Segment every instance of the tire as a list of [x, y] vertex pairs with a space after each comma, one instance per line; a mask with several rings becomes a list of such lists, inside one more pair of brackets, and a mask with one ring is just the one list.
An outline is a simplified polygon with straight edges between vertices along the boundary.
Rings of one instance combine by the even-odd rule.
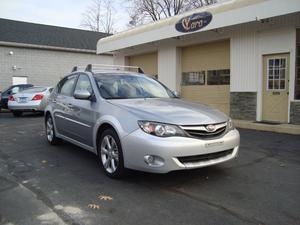
[[53, 145], [57, 145], [61, 143], [61, 139], [57, 137], [56, 136], [54, 126], [53, 120], [51, 116], [49, 115], [46, 116], [45, 125], [46, 137], [49, 144]]
[[12, 111], [14, 117], [21, 117], [23, 113], [22, 111]]
[[123, 153], [120, 141], [118, 136], [116, 132], [111, 128], [109, 128], [104, 131], [101, 135], [100, 140], [98, 143], [98, 157], [100, 161], [100, 164], [102, 168], [108, 177], [112, 178], [116, 179], [124, 177], [126, 171], [124, 167]]

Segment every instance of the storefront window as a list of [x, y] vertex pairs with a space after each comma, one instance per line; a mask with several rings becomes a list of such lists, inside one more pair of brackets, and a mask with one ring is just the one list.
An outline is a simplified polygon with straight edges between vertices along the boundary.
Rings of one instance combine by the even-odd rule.
[[224, 69], [226, 70], [208, 70], [207, 73], [207, 84], [210, 85], [229, 85], [230, 83], [230, 70], [228, 69]]
[[192, 85], [204, 85], [205, 83], [205, 71], [200, 71], [198, 72], [186, 72], [182, 73], [182, 84], [183, 86]]
[[300, 100], [300, 29], [297, 29], [296, 40], [296, 66], [295, 83], [295, 99]]

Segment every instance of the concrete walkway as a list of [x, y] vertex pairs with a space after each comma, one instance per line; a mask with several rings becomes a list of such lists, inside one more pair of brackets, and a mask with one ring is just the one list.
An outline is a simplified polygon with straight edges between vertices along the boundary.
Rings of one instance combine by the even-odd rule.
[[236, 127], [241, 128], [257, 130], [264, 131], [268, 131], [272, 132], [281, 133], [291, 134], [300, 135], [300, 125], [284, 124], [271, 124], [261, 123], [253, 121], [238, 120], [234, 120], [234, 123]]

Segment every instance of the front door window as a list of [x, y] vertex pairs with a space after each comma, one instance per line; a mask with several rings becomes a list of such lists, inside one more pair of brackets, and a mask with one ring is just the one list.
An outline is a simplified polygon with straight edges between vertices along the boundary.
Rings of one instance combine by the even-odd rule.
[[270, 58], [272, 59], [268, 59], [267, 76], [268, 81], [267, 84], [267, 90], [272, 90], [276, 91], [285, 90], [286, 88], [286, 58]]

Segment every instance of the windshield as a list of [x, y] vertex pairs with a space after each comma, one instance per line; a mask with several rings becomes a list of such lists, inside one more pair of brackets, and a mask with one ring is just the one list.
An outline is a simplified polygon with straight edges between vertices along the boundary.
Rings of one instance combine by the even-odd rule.
[[173, 98], [175, 97], [173, 93], [163, 85], [157, 81], [153, 79], [146, 77], [127, 74], [96, 74], [95, 77], [101, 96], [106, 99], [119, 99], [142, 98]]
[[42, 92], [46, 91], [47, 88], [43, 87], [32, 87], [34, 88], [29, 88], [22, 91], [20, 92], [25, 93], [31, 93]]

